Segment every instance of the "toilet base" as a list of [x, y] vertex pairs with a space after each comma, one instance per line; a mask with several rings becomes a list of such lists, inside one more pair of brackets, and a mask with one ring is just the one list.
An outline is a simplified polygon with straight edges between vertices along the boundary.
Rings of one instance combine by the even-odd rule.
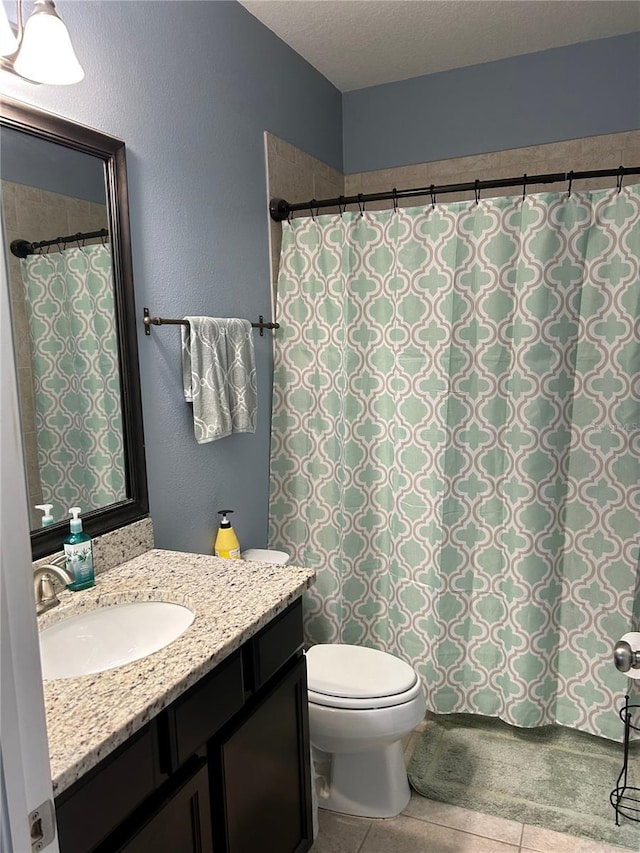
[[373, 751], [354, 753], [331, 753], [330, 784], [320, 787], [318, 794], [318, 806], [327, 810], [349, 815], [374, 818], [396, 817], [406, 806], [411, 798], [401, 740]]

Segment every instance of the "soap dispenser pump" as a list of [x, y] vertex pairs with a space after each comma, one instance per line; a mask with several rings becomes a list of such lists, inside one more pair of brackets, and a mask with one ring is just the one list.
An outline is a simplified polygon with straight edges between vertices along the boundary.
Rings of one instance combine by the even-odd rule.
[[68, 584], [68, 590], [77, 591], [95, 586], [92, 545], [91, 538], [82, 530], [82, 522], [79, 516], [81, 507], [70, 507], [69, 512], [73, 517], [70, 523], [70, 534], [64, 539], [65, 568], [74, 580]]
[[39, 509], [43, 512], [43, 516], [41, 522], [41, 526], [44, 527], [50, 526], [54, 521], [53, 515], [51, 513], [53, 506], [52, 504], [44, 504], [42, 505], [35, 505], [35, 509]]
[[214, 545], [214, 556], [231, 559], [240, 559], [240, 545], [236, 535], [227, 516], [233, 513], [233, 510], [222, 510], [217, 513], [221, 515], [221, 519], [219, 528]]

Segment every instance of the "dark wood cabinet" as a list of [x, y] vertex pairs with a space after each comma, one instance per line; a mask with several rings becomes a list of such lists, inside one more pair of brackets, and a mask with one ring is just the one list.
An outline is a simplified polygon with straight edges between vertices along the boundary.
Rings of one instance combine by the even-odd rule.
[[110, 848], [116, 853], [160, 853], [213, 853], [208, 776], [208, 766], [203, 759], [185, 781], [178, 784], [175, 790], [158, 804], [155, 810], [123, 846]]
[[55, 800], [61, 853], [259, 853], [302, 853], [312, 846], [312, 828], [306, 666], [302, 650], [302, 604], [300, 598], [127, 741]]
[[215, 747], [209, 762], [218, 782], [224, 820], [218, 828], [218, 837], [228, 853], [291, 853], [308, 850], [312, 842], [312, 828], [306, 668], [304, 658], [299, 658], [257, 700]]
[[94, 850], [117, 827], [121, 824], [160, 787], [167, 777], [160, 770], [158, 729], [155, 721], [143, 728], [56, 799], [56, 817], [61, 853], [86, 853]]

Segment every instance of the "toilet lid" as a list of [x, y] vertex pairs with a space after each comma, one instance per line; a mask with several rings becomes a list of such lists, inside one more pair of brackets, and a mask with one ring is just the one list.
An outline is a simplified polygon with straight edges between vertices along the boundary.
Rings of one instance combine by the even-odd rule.
[[405, 693], [415, 686], [418, 679], [414, 669], [403, 661], [390, 654], [369, 648], [345, 644], [320, 644], [310, 648], [306, 654], [309, 691], [318, 694], [349, 699], [373, 699], [395, 696]]

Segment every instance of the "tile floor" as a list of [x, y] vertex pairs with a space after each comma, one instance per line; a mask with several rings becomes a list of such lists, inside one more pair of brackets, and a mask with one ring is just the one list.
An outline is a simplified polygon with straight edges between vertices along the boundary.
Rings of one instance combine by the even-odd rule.
[[[638, 853], [638, 851], [567, 835], [514, 821], [478, 813], [459, 807], [432, 801], [412, 792], [411, 800], [401, 815], [394, 819], [372, 820], [335, 814], [321, 809], [319, 813], [319, 833], [310, 853]], [[422, 726], [418, 726], [405, 743], [405, 760], [409, 760]]]

